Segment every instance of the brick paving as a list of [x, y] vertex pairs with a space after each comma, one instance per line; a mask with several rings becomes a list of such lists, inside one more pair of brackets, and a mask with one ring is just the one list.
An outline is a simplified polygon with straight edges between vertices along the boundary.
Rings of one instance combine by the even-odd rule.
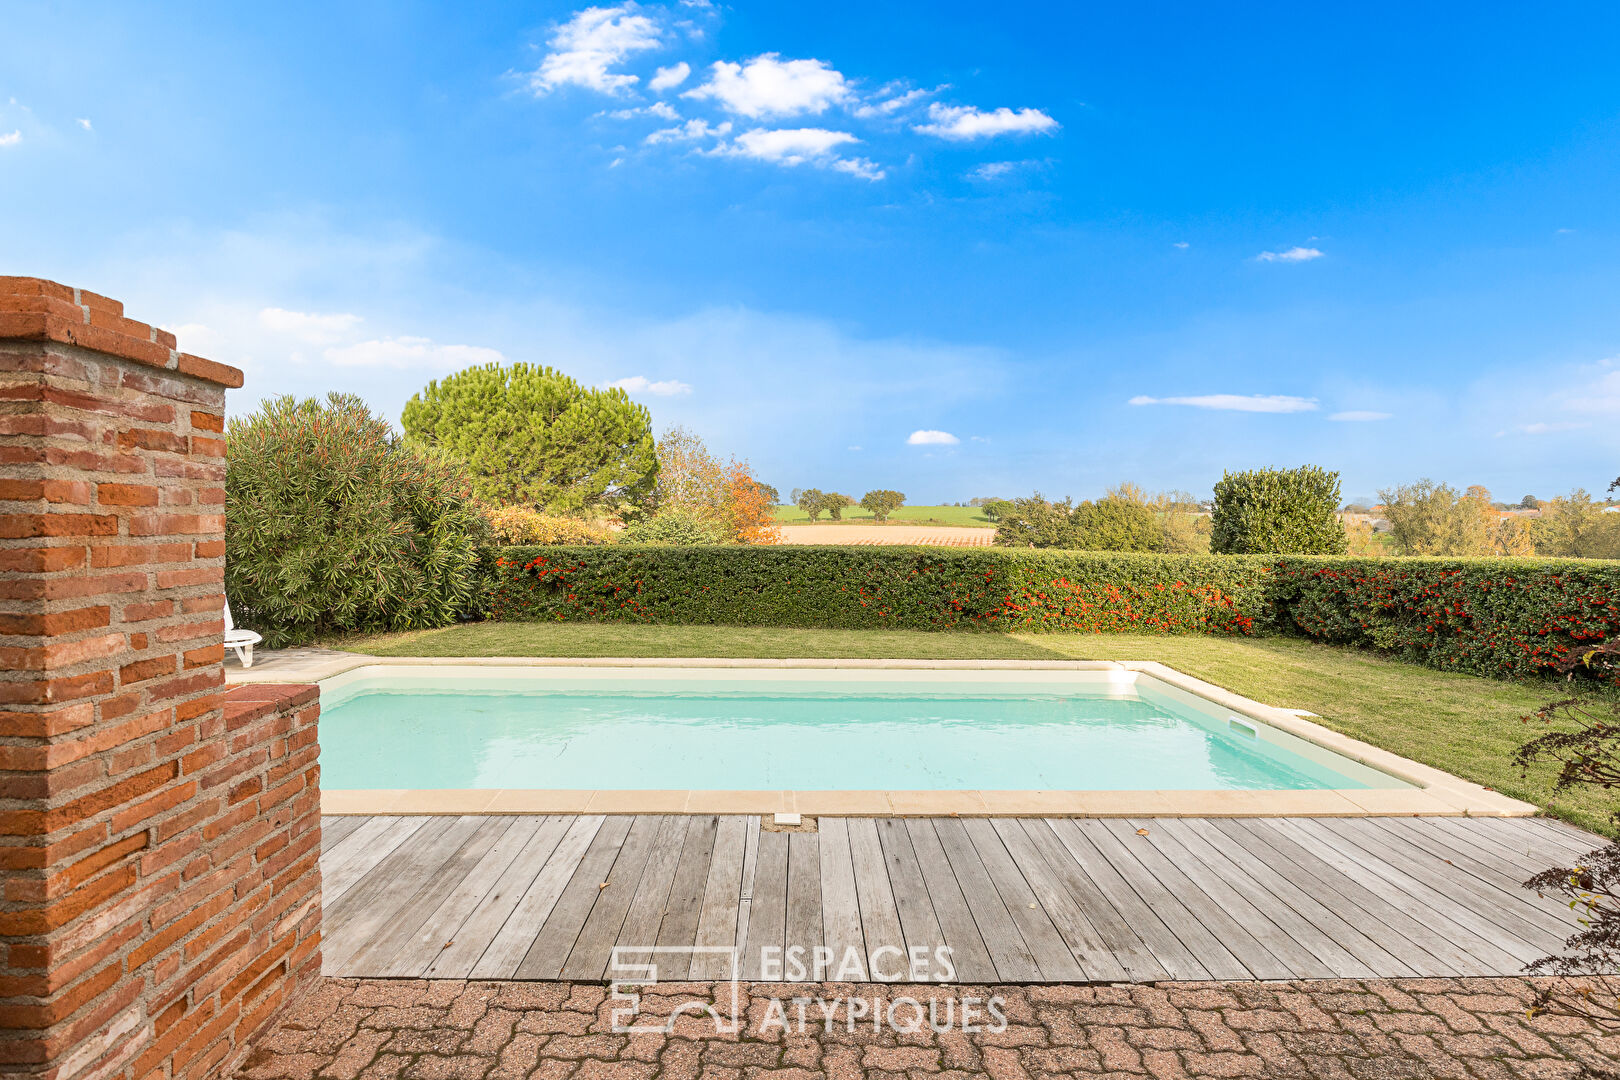
[[[728, 984], [681, 984], [649, 988], [642, 1001], [643, 1017], [669, 1016], [684, 1002], [717, 1000], [724, 1015], [745, 1014], [739, 1034], [718, 1034], [713, 1019], [680, 1014], [671, 1033], [613, 1034], [606, 986], [586, 983], [327, 979], [256, 1044], [237, 1076], [243, 1080], [402, 1078], [474, 1080], [801, 1080], [1043, 1080], [1056, 1076], [1243, 1077], [1320, 1077], [1341, 1080], [1423, 1077], [1500, 1080], [1600, 1076], [1620, 1062], [1620, 1035], [1568, 1017], [1526, 1017], [1532, 982], [1526, 979], [1441, 979], [1080, 986], [948, 986], [743, 984], [744, 1006], [731, 1008]], [[792, 997], [866, 1001], [883, 1010], [900, 997], [933, 1004], [943, 1017], [944, 1000], [993, 995], [1004, 998], [1005, 1031], [875, 1032], [869, 1016], [852, 1023], [842, 1009], [825, 1025], [812, 1004], [805, 1032], [784, 1030], [770, 999], [787, 999], [786, 1018], [794, 1023]], [[896, 1008], [901, 1027], [918, 1014], [909, 1002]]]

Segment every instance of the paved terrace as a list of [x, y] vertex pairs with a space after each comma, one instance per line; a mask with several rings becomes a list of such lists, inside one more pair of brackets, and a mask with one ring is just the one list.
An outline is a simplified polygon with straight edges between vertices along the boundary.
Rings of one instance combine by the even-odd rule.
[[1270, 983], [1171, 983], [1154, 986], [1004, 986], [986, 987], [795, 985], [793, 995], [828, 1000], [858, 997], [875, 1009], [903, 996], [925, 1003], [944, 995], [998, 994], [1009, 1022], [1002, 1032], [878, 1032], [835, 1011], [833, 1023], [787, 1033], [769, 1017], [782, 984], [745, 984], [736, 1009], [728, 984], [666, 986], [642, 999], [643, 1016], [666, 1016], [687, 1001], [713, 1002], [724, 1019], [740, 1013], [746, 1020], [737, 1034], [719, 1034], [713, 1021], [690, 1015], [676, 1019], [673, 1033], [612, 1034], [611, 1002], [602, 984], [331, 979], [260, 1039], [238, 1076], [246, 1080], [312, 1080], [316, 1077], [506, 1080], [1036, 1080], [1073, 1076], [1196, 1078], [1266, 1077], [1359, 1080], [1442, 1077], [1481, 1080], [1550, 1080], [1609, 1077], [1620, 1054], [1620, 1036], [1564, 1017], [1525, 1017], [1532, 985], [1525, 979], [1386, 980]]

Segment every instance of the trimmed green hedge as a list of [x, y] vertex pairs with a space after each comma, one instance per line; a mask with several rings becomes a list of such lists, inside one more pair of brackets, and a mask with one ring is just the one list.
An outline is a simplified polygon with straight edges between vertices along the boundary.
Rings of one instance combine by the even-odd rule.
[[1271, 560], [1262, 558], [902, 547], [741, 546], [661, 547], [619, 544], [605, 547], [512, 547], [497, 558], [491, 615], [497, 619], [635, 622], [864, 629], [983, 629], [1007, 632], [1059, 631], [1252, 633], [1263, 610]]
[[1507, 678], [1546, 675], [1584, 646], [1620, 635], [1620, 561], [1124, 554], [1046, 550], [877, 547], [677, 547], [616, 544], [596, 547], [508, 547], [495, 559], [490, 614], [499, 619], [828, 628], [1146, 633], [1297, 634], [1332, 643], [1368, 647], [1428, 666]]
[[1583, 648], [1620, 634], [1620, 561], [1588, 560], [1406, 558], [1384, 559], [1280, 557], [1270, 584], [1274, 617], [1282, 627], [1324, 641], [1375, 648], [1403, 659], [1439, 668], [1515, 678], [1549, 674]]

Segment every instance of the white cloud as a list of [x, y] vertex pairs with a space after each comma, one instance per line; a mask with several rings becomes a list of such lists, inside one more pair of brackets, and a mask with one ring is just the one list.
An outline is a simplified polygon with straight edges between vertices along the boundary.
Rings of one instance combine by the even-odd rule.
[[729, 121], [712, 126], [704, 119], [694, 119], [688, 121], [683, 125], [656, 131], [648, 135], [644, 141], [647, 145], [656, 145], [661, 143], [679, 141], [692, 141], [709, 137], [723, 137], [731, 131], [732, 125]]
[[609, 71], [632, 55], [659, 47], [662, 42], [662, 30], [653, 19], [641, 13], [633, 0], [610, 7], [593, 7], [582, 10], [560, 27], [549, 43], [551, 51], [529, 78], [529, 87], [538, 95], [564, 85], [576, 85], [604, 93], [618, 93], [639, 81], [637, 76]]
[[1350, 410], [1332, 414], [1327, 417], [1328, 421], [1343, 422], [1366, 422], [1379, 421], [1391, 418], [1393, 414], [1385, 412], [1362, 410]]
[[896, 113], [945, 88], [941, 87], [931, 90], [918, 88], [900, 92], [898, 87], [890, 84], [879, 91], [879, 99], [868, 102], [853, 110], [855, 116], [865, 119], [879, 119], [892, 116]]
[[807, 164], [838, 170], [869, 180], [879, 180], [885, 176], [883, 170], [865, 158], [843, 158], [835, 152], [838, 147], [861, 141], [850, 133], [818, 128], [752, 129], [708, 152], [715, 155], [742, 157], [787, 166]]
[[683, 61], [671, 66], [658, 68], [648, 83], [649, 89], [655, 92], [661, 92], [679, 85], [689, 77], [691, 70], [690, 65]]
[[1185, 250], [1189, 248], [1190, 244], [1184, 241], [1173, 242], [1172, 246], [1180, 250]]
[[329, 344], [337, 341], [356, 325], [363, 321], [361, 316], [349, 313], [320, 314], [294, 311], [271, 307], [262, 309], [258, 314], [258, 321], [261, 327], [276, 333], [285, 334], [313, 344]]
[[616, 110], [605, 113], [609, 118], [619, 120], [628, 120], [643, 116], [650, 116], [669, 121], [676, 121], [680, 120], [680, 114], [666, 102], [658, 101], [646, 106]]
[[1009, 175], [1017, 169], [1020, 163], [1012, 161], [1000, 161], [982, 164], [969, 173], [970, 178], [988, 182], [1001, 179]]
[[9, 147], [14, 146], [20, 143], [22, 135], [20, 130], [13, 130], [12, 132], [0, 134], [0, 147]]
[[470, 366], [504, 362], [504, 356], [496, 349], [465, 345], [440, 345], [427, 338], [406, 336], [357, 342], [351, 345], [326, 349], [323, 354], [328, 363], [341, 367], [425, 368], [439, 370], [456, 370]]
[[934, 102], [929, 108], [928, 115], [931, 122], [914, 126], [914, 131], [950, 139], [963, 140], [1018, 133], [1045, 133], [1056, 129], [1059, 125], [1051, 116], [1037, 109], [1025, 108], [1016, 111], [1005, 107], [984, 111], [968, 106], [948, 106]]
[[958, 437], [948, 432], [929, 429], [913, 431], [907, 440], [907, 445], [957, 445], [961, 441]]
[[1557, 422], [1533, 422], [1528, 424], [1520, 425], [1516, 430], [1527, 435], [1535, 435], [1550, 434], [1583, 429], [1591, 426], [1589, 422], [1566, 421]]
[[847, 447], [847, 450], [851, 452], [861, 452], [864, 448], [859, 445], [852, 445]]
[[608, 382], [605, 387], [622, 389], [631, 394], [646, 393], [658, 396], [674, 396], [690, 394], [692, 390], [691, 385], [677, 380], [651, 381], [644, 376], [637, 375]]
[[1254, 395], [1215, 394], [1211, 395], [1166, 397], [1161, 398], [1141, 395], [1129, 399], [1128, 404], [1135, 406], [1160, 405], [1186, 406], [1214, 410], [1265, 413], [1293, 413], [1318, 410], [1317, 399], [1283, 395]]
[[222, 340], [221, 335], [209, 326], [199, 322], [160, 327], [176, 335], [181, 350], [195, 353], [199, 350], [212, 348]]
[[850, 94], [844, 75], [823, 61], [812, 59], [782, 61], [777, 53], [766, 53], [743, 64], [720, 61], [712, 64], [710, 82], [685, 92], [684, 97], [696, 99], [712, 99], [731, 112], [752, 118], [810, 113], [819, 115], [831, 106], [849, 100]]
[[87, 118], [79, 118], [75, 121], [84, 130], [88, 131], [92, 130], [92, 122]]
[[1289, 263], [1310, 261], [1322, 257], [1325, 253], [1318, 249], [1296, 246], [1281, 252], [1264, 251], [1256, 256], [1257, 261], [1268, 262], [1285, 262]]

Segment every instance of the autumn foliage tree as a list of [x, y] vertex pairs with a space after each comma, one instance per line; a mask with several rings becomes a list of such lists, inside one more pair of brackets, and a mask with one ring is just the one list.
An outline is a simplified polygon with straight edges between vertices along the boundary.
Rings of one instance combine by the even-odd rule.
[[741, 544], [775, 544], [781, 542], [782, 534], [775, 521], [775, 506], [766, 486], [759, 483], [746, 463], [733, 460], [725, 470], [725, 505], [728, 525], [735, 542]]

